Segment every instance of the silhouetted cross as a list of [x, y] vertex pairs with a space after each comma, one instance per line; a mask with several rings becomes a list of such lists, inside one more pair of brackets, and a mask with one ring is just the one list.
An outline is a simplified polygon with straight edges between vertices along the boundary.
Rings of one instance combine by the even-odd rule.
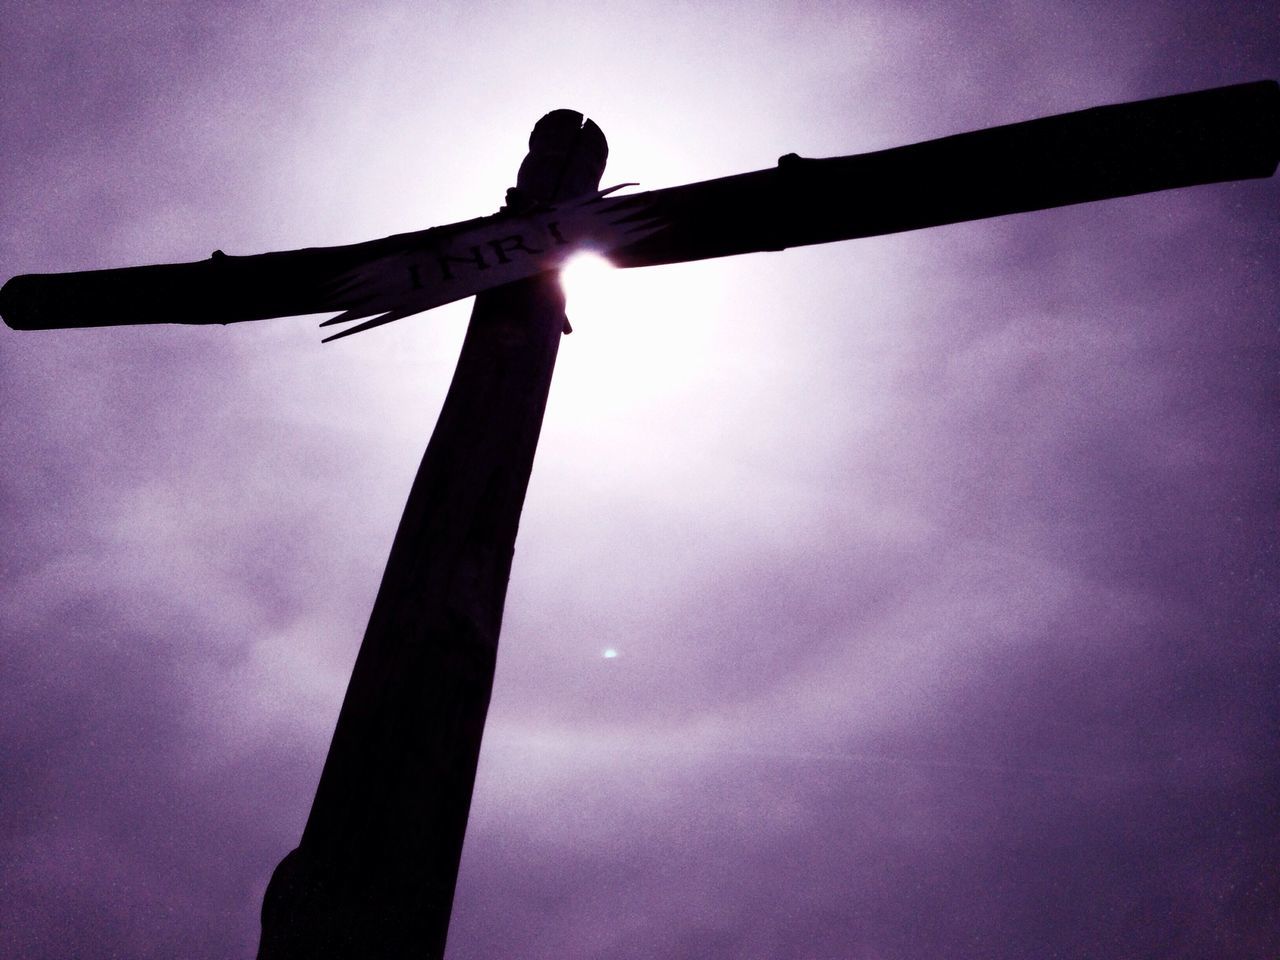
[[12, 328], [39, 329], [144, 323], [228, 323], [336, 311], [323, 325], [352, 323], [331, 340], [478, 293], [454, 379], [409, 496], [359, 653], [303, 837], [276, 869], [264, 899], [260, 958], [442, 957], [487, 708], [513, 547], [561, 332], [567, 330], [563, 298], [552, 273], [574, 250], [595, 249], [620, 266], [645, 266], [849, 239], [1204, 183], [1271, 176], [1280, 158], [1280, 86], [1265, 81], [1054, 116], [858, 156], [824, 159], [783, 156], [775, 168], [629, 196], [598, 188], [608, 150], [599, 127], [572, 111], [555, 111], [539, 121], [505, 207], [494, 216], [353, 245], [239, 257], [220, 253], [200, 262], [12, 278], [0, 291], [0, 313]]

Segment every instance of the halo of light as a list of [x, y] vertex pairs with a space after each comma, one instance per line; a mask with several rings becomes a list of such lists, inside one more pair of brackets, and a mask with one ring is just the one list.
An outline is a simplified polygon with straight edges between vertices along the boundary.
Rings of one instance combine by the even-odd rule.
[[[583, 250], [571, 255], [560, 269], [560, 280], [567, 297], [576, 302], [581, 301], [586, 308], [593, 309], [604, 298], [609, 296], [609, 280], [616, 267], [604, 256], [591, 250]], [[607, 299], [603, 304], [607, 306]]]

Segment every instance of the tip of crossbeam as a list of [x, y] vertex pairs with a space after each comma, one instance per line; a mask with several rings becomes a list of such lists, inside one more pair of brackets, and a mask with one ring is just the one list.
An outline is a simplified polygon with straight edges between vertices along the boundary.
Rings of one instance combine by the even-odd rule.
[[0, 316], [9, 327], [16, 330], [41, 329], [38, 292], [39, 278], [32, 275], [22, 275], [11, 278], [0, 289]]

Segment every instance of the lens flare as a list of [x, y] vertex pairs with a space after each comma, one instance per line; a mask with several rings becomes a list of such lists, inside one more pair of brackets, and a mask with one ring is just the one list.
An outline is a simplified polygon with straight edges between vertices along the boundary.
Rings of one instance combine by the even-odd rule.
[[615, 270], [614, 266], [605, 256], [589, 251], [582, 251], [571, 256], [560, 269], [560, 277], [562, 288], [571, 304], [580, 303], [590, 309], [609, 294], [610, 281]]

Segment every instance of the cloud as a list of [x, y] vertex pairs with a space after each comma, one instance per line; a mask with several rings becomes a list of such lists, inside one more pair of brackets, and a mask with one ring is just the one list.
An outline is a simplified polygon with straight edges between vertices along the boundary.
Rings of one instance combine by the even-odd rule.
[[[782, 254], [621, 273], [594, 313], [574, 303], [517, 548], [495, 691], [450, 939], [450, 956], [1255, 956], [1275, 952], [1274, 742], [1276, 249], [1273, 181], [1208, 187]], [[249, 955], [266, 877], [299, 835], [401, 504], [441, 400], [466, 320], [459, 306], [322, 349], [311, 323], [5, 335], [0, 352], [4, 752], [0, 752], [0, 951], [26, 957]], [[1159, 3], [1065, 12], [1011, 4], [595, 8], [572, 11], [298, 5], [272, 14], [173, 7], [94, 14], [45, 7], [6, 19], [3, 48], [18, 86], [3, 108], [10, 149], [0, 179], [0, 263], [12, 271], [73, 269], [356, 240], [496, 209], [535, 117], [560, 104], [585, 108], [610, 135], [617, 177], [658, 185], [770, 165], [779, 154], [840, 155], [1106, 102], [1276, 74], [1276, 32], [1251, 12]]]

